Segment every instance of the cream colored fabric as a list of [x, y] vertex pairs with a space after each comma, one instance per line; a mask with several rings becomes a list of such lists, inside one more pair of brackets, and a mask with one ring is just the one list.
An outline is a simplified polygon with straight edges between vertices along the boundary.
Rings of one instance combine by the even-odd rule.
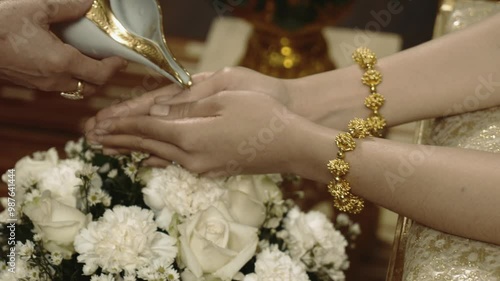
[[[414, 222], [410, 230], [406, 248], [404, 274], [403, 280], [410, 281], [418, 280], [447, 281], [460, 281], [464, 280], [483, 281], [495, 281], [500, 280], [500, 246], [480, 242], [451, 235], [434, 230]], [[480, 150], [496, 153], [500, 153], [500, 108], [491, 109], [465, 114], [444, 119], [436, 120], [432, 126], [429, 143], [438, 145]], [[445, 26], [444, 30], [448, 32], [460, 29], [478, 21], [490, 14], [500, 11], [500, 2], [486, 1], [450, 1], [455, 3], [453, 10], [449, 10], [444, 22]]]
[[[489, 244], [459, 237], [440, 232], [415, 223], [411, 227], [407, 244], [405, 257], [404, 280], [409, 281], [423, 280], [442, 281], [463, 281], [467, 280], [480, 281], [495, 281], [500, 280], [500, 246]], [[430, 142], [434, 144], [480, 150], [498, 153], [500, 149], [500, 108], [494, 108], [488, 110], [461, 115], [436, 121], [433, 126]]]

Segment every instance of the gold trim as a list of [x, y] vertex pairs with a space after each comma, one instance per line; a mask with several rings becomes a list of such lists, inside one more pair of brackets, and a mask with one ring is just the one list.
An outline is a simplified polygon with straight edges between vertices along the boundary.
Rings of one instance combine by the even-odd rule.
[[[163, 54], [160, 47], [156, 43], [136, 35], [128, 31], [114, 15], [111, 9], [110, 0], [95, 0], [86, 16], [90, 20], [99, 28], [118, 43], [130, 49], [139, 54], [165, 71], [170, 74], [182, 85], [186, 88], [189, 88], [192, 84], [191, 78], [187, 84], [183, 82], [178, 72], [174, 70]], [[162, 40], [163, 40], [166, 48], [170, 52], [163, 33], [163, 27], [161, 24], [160, 28]], [[158, 10], [162, 11], [158, 0], [155, 0], [158, 6]], [[181, 66], [189, 78], [190, 74]], [[161, 12], [160, 14], [160, 20], [162, 19]], [[172, 56], [175, 62], [177, 60]]]
[[403, 280], [404, 266], [405, 250], [409, 230], [413, 221], [403, 216], [399, 216], [398, 218], [391, 256], [389, 262], [389, 263], [386, 281], [399, 281]]

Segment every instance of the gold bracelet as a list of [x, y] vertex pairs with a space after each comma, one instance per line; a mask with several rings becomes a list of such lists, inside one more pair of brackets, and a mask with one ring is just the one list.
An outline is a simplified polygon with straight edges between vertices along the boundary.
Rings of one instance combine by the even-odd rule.
[[329, 192], [334, 198], [334, 206], [342, 212], [349, 212], [355, 214], [360, 213], [364, 207], [364, 200], [350, 192], [351, 188], [349, 182], [343, 177], [348, 174], [350, 167], [349, 163], [345, 159], [345, 153], [354, 150], [356, 146], [355, 138], [364, 138], [368, 136], [382, 136], [383, 131], [386, 126], [386, 122], [379, 112], [380, 107], [384, 104], [385, 98], [377, 92], [377, 87], [382, 81], [382, 76], [380, 72], [374, 69], [377, 59], [375, 54], [368, 48], [361, 47], [354, 52], [352, 57], [355, 62], [358, 63], [365, 72], [362, 78], [362, 83], [370, 88], [370, 94], [365, 100], [365, 106], [371, 110], [372, 114], [367, 119], [355, 118], [348, 123], [348, 132], [339, 134], [335, 140], [338, 149], [337, 158], [330, 161], [327, 165], [329, 171], [333, 174], [334, 178], [328, 185]]

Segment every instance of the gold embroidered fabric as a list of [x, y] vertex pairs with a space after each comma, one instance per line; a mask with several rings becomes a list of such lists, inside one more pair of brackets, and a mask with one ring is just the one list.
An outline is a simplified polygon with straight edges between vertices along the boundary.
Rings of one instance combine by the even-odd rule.
[[[404, 276], [403, 280], [411, 281], [422, 280], [445, 281], [460, 281], [464, 280], [485, 281], [500, 281], [500, 246], [490, 244], [459, 237], [431, 229], [414, 222], [409, 232], [405, 256]], [[500, 107], [487, 110], [475, 112], [438, 120], [432, 126], [432, 131], [428, 140], [431, 144], [481, 150], [496, 153], [500, 153]]]
[[[426, 280], [437, 281], [500, 281], [500, 246], [490, 244], [459, 237], [434, 230], [414, 222], [409, 231], [405, 256], [403, 280], [408, 281]], [[456, 147], [500, 153], [500, 107], [437, 120], [433, 122], [427, 143], [436, 145]], [[500, 2], [490, 1], [454, 1], [454, 7], [447, 19], [445, 31], [449, 32], [462, 28], [500, 10]]]

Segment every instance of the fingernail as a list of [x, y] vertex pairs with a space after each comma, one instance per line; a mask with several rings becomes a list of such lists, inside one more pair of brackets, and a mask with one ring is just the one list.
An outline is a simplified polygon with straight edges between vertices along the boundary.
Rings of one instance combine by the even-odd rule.
[[127, 60], [123, 59], [122, 64], [122, 70], [126, 69], [127, 68], [129, 63], [128, 62]]
[[92, 144], [88, 143], [90, 144], [90, 148], [93, 150], [102, 151], [103, 147], [103, 145], [99, 144]]
[[93, 131], [91, 132], [86, 135], [86, 139], [88, 143], [92, 146], [99, 146], [101, 145], [99, 141], [99, 139], [100, 139], [98, 135], [96, 135], [95, 130], [91, 130]]
[[163, 104], [168, 102], [173, 97], [169, 96], [162, 96], [155, 98], [155, 103], [159, 104]]
[[155, 116], [161, 116], [163, 117], [168, 116], [170, 110], [170, 106], [166, 105], [153, 105], [150, 110], [150, 115]]
[[123, 116], [125, 116], [129, 114], [130, 110], [127, 106], [121, 105], [115, 106], [117, 107], [112, 108], [112, 117]]
[[108, 148], [104, 148], [103, 150], [103, 154], [106, 155], [107, 155], [111, 156], [120, 154], [118, 150], [117, 152], [117, 150]]
[[108, 133], [108, 131], [103, 129], [96, 129], [93, 131], [96, 136], [96, 139], [102, 138], [103, 135], [107, 135]]
[[102, 122], [97, 123], [96, 128], [97, 129], [105, 130], [109, 130], [110, 126], [111, 128], [112, 121], [108, 119], [109, 120], [100, 121]]

